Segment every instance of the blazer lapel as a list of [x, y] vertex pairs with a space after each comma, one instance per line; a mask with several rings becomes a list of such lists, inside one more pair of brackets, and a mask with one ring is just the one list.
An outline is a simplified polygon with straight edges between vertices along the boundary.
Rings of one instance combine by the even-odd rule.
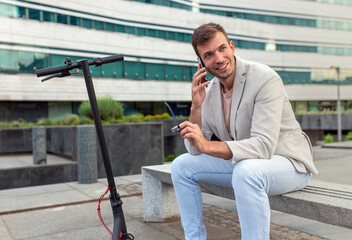
[[232, 135], [235, 141], [236, 139], [236, 131], [235, 124], [237, 112], [238, 109], [241, 101], [246, 79], [244, 75], [245, 73], [245, 66], [243, 61], [240, 57], [236, 56], [235, 55], [236, 63], [236, 73], [234, 81], [233, 92], [231, 105], [231, 109], [230, 126]]

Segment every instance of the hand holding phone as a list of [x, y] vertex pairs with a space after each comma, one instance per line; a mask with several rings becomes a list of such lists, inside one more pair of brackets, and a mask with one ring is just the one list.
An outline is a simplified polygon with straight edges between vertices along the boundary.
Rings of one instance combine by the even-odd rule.
[[[199, 65], [200, 63], [201, 68], [204, 68], [205, 64], [204, 66], [203, 62], [200, 57], [197, 58]], [[203, 78], [203, 81], [199, 80], [199, 81], [198, 85], [202, 83], [202, 82], [209, 81], [206, 76]]]

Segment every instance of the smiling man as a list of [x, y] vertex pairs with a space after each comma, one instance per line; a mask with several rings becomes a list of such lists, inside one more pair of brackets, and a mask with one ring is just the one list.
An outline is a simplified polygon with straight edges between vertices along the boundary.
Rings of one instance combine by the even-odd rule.
[[[198, 67], [198, 71], [194, 74], [192, 82], [192, 101], [190, 119], [179, 125], [179, 133], [185, 140], [185, 144], [188, 152], [173, 160], [171, 172], [186, 240], [206, 240], [206, 230], [203, 223], [203, 213], [201, 193], [198, 182], [208, 182], [224, 186], [233, 186], [241, 228], [242, 239], [269, 239], [270, 225], [270, 208], [268, 196], [280, 194], [300, 189], [307, 185], [312, 175], [319, 173], [313, 164], [311, 144], [308, 137], [304, 134], [295, 118], [281, 79], [275, 71], [265, 65], [245, 60], [236, 55], [234, 43], [229, 40], [225, 31], [220, 25], [210, 23], [201, 26], [195, 30], [192, 36], [192, 45], [198, 58], [202, 60], [205, 68]], [[209, 82], [204, 80], [206, 69], [215, 77]]]

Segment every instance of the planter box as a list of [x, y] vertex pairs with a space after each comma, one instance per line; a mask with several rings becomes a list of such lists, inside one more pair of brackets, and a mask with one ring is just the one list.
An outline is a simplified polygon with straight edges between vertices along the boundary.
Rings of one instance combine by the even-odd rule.
[[77, 163], [66, 163], [64, 164], [53, 164], [49, 165], [43, 164], [39, 165], [16, 168], [4, 169], [0, 169], [0, 190], [7, 189], [23, 187], [41, 185], [68, 182], [77, 181]]
[[[136, 123], [109, 125], [105, 125], [103, 126], [107, 147], [108, 148], [111, 165], [114, 176], [118, 176], [136, 174], [141, 174], [141, 167], [147, 165], [162, 164], [164, 159], [163, 144], [163, 126], [162, 122], [151, 122], [149, 123]], [[103, 162], [99, 145], [97, 139], [98, 151], [97, 149], [98, 162], [97, 160], [98, 168], [98, 179], [106, 176]]]
[[[310, 115], [297, 115], [296, 118], [298, 122], [299, 122], [303, 130], [337, 130], [337, 114], [314, 114]], [[341, 122], [342, 130], [352, 130], [352, 114], [341, 114]]]
[[6, 153], [23, 153], [32, 152], [32, 129], [30, 128], [0, 128], [0, 152], [1, 154]]
[[76, 136], [76, 127], [74, 126], [49, 126], [51, 127], [46, 127], [47, 141], [47, 151], [54, 154], [68, 158], [74, 161], [77, 161]]

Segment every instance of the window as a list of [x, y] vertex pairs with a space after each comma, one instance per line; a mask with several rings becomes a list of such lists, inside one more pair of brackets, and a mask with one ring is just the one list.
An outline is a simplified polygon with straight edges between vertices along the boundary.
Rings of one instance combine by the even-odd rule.
[[179, 81], [183, 80], [183, 71], [182, 66], [174, 65], [166, 65], [166, 70], [165, 79], [170, 80]]
[[137, 35], [140, 36], [146, 36], [146, 29], [144, 28], [137, 28]]
[[18, 56], [16, 51], [4, 50], [0, 50], [0, 72], [4, 71], [5, 72], [17, 72], [18, 70]]
[[103, 77], [116, 78], [123, 78], [123, 62], [112, 62], [114, 63], [105, 64], [101, 67], [103, 71]]
[[191, 42], [191, 39], [192, 35], [191, 34], [187, 34], [185, 35], [186, 41], [187, 42]]
[[135, 27], [127, 26], [126, 26], [125, 30], [126, 28], [126, 33], [133, 34], [137, 33], [136, 32], [136, 28]]
[[183, 69], [182, 73], [183, 71], [182, 80], [185, 81], [192, 81], [193, 75], [197, 70], [198, 69], [194, 67], [184, 66], [181, 68]]
[[12, 6], [6, 4], [0, 3], [0, 16], [13, 17], [13, 10]]
[[18, 17], [21, 18], [26, 18], [27, 14], [26, 13], [26, 8], [22, 7], [17, 7], [18, 11]]
[[126, 61], [125, 64], [125, 78], [136, 79], [145, 79], [145, 63], [137, 62], [130, 62]]
[[156, 30], [154, 29], [148, 29], [148, 36], [151, 37], [156, 37]]
[[48, 62], [49, 64], [48, 54], [40, 53], [34, 53], [34, 70], [39, 69], [45, 68], [49, 67]]
[[29, 19], [40, 20], [40, 11], [38, 10], [32, 9], [28, 9], [28, 17]]
[[90, 70], [92, 77], [101, 77], [102, 75], [102, 68], [100, 67], [90, 66]]
[[104, 26], [103, 22], [99, 21], [94, 21], [94, 29], [99, 30], [104, 30]]
[[157, 37], [159, 38], [166, 39], [166, 32], [161, 30], [158, 30], [157, 33]]
[[56, 14], [54, 13], [44, 11], [43, 14], [43, 21], [54, 22], [56, 22]]
[[176, 40], [176, 36], [175, 32], [172, 32], [168, 31], [167, 34], [167, 39], [170, 40]]
[[92, 28], [92, 20], [86, 19], [82, 19], [82, 26], [86, 28]]
[[70, 17], [70, 25], [76, 26], [80, 26], [81, 24], [81, 19], [77, 17], [71, 16]]
[[68, 16], [67, 15], [57, 14], [57, 23], [66, 24], [68, 24]]
[[179, 41], [184, 42], [185, 40], [185, 36], [184, 35], [186, 34], [182, 33], [178, 33], [177, 31], [176, 35], [177, 37], [177, 41]]
[[146, 66], [147, 72], [146, 79], [151, 80], [165, 79], [164, 78], [165, 72], [163, 64], [159, 64], [149, 63]]
[[118, 32], [125, 32], [125, 27], [122, 25], [115, 25], [115, 31]]
[[318, 101], [309, 101], [308, 104], [308, 112], [319, 112], [318, 103]]
[[20, 72], [25, 73], [34, 73], [35, 59], [34, 53], [30, 52], [19, 51], [18, 54], [18, 60], [19, 68]]
[[115, 27], [114, 24], [110, 23], [105, 23], [105, 29], [108, 31], [114, 32], [115, 31]]
[[48, 62], [49, 66], [58, 66], [66, 64], [64, 63], [64, 59], [67, 57], [69, 57], [74, 65], [75, 62], [76, 63], [77, 58], [74, 56], [68, 56], [60, 55], [50, 54], [48, 58], [49, 60]]
[[302, 113], [300, 114], [304, 113], [307, 113], [308, 109], [308, 103], [305, 101], [296, 101], [295, 104], [295, 113], [299, 114]]

